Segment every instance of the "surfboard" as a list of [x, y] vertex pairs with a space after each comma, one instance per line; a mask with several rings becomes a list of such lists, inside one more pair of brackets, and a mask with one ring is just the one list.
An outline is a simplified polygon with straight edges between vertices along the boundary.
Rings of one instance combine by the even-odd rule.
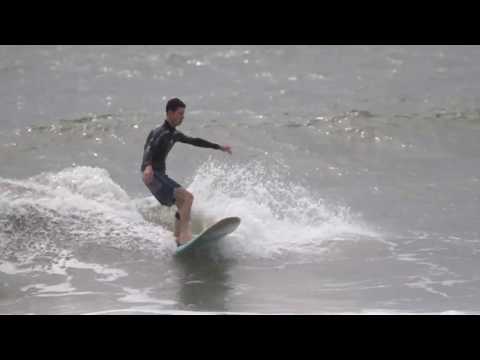
[[230, 218], [225, 218], [219, 221], [205, 230], [201, 233], [197, 235], [189, 242], [178, 247], [175, 252], [175, 255], [180, 255], [187, 254], [191, 252], [198, 247], [206, 245], [217, 241], [227, 235], [231, 233], [237, 229], [241, 221], [239, 217], [228, 217]]

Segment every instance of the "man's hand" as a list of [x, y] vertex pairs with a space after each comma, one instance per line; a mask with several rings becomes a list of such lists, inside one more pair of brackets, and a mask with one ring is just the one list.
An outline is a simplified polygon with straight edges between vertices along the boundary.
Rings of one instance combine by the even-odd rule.
[[153, 169], [151, 165], [148, 165], [145, 169], [143, 175], [143, 180], [146, 185], [149, 185], [153, 180]]
[[228, 152], [231, 156], [232, 153], [231, 148], [231, 146], [225, 145], [226, 146], [221, 146], [220, 149], [221, 150], [224, 152]]

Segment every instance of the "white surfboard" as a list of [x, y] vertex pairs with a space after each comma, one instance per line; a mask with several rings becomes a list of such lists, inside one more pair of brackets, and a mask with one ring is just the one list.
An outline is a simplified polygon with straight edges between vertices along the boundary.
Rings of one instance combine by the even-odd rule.
[[215, 242], [227, 235], [231, 233], [237, 229], [241, 221], [239, 217], [228, 217], [230, 218], [225, 218], [219, 221], [205, 230], [200, 234], [196, 236], [189, 242], [178, 247], [175, 252], [175, 255], [185, 254], [190, 253], [194, 249], [200, 246], [203, 246], [210, 243]]

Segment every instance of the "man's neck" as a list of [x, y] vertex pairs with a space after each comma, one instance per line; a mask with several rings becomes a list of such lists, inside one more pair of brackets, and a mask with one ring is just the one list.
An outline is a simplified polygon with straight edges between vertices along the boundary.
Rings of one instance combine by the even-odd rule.
[[177, 127], [173, 125], [172, 125], [171, 121], [167, 118], [165, 121], [173, 128]]

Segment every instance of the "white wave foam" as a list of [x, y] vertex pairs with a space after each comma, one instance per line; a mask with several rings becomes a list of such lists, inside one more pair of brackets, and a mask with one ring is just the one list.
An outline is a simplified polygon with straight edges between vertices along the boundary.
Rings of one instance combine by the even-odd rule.
[[174, 310], [159, 310], [151, 308], [144, 308], [130, 307], [132, 308], [106, 310], [87, 313], [82, 314], [85, 315], [130, 314], [163, 315], [296, 315], [300, 314], [317, 315], [458, 315], [479, 314], [476, 312], [469, 312], [454, 310], [450, 310], [438, 312], [424, 312], [406, 311], [390, 309], [375, 309], [345, 312], [336, 311], [314, 312], [301, 312], [297, 313], [293, 312], [289, 313], [286, 312], [282, 313], [278, 312], [266, 313], [242, 312], [218, 312], [196, 311]]
[[139, 212], [135, 204], [121, 187], [113, 181], [106, 170], [92, 167], [77, 167], [65, 169], [57, 173], [44, 173], [25, 180], [12, 180], [0, 179], [0, 212], [2, 216], [0, 223], [4, 223], [0, 239], [3, 244], [8, 243], [17, 251], [25, 242], [34, 251], [46, 251], [61, 252], [60, 248], [73, 241], [86, 242], [90, 241], [122, 248], [145, 249], [163, 253], [174, 246], [171, 233], [162, 227], [146, 221]]
[[243, 221], [228, 243], [224, 242], [226, 251], [263, 257], [270, 257], [287, 252], [308, 253], [317, 253], [325, 249], [321, 242], [328, 240], [356, 239], [377, 236], [374, 232], [354, 219], [348, 208], [328, 205], [316, 194], [311, 193], [304, 187], [282, 180], [288, 176], [288, 167], [272, 165], [268, 168], [256, 161], [242, 166], [221, 164], [210, 159], [199, 168], [188, 188], [194, 195], [195, 199], [191, 216], [205, 217], [210, 223], [221, 218], [229, 216], [239, 216]]
[[107, 310], [85, 313], [82, 315], [110, 315], [133, 314], [156, 315], [261, 315], [257, 313], [241, 312], [217, 312], [197, 311], [175, 310], [164, 310], [148, 309], [138, 308], [134, 307], [134, 308], [119, 309]]
[[[240, 228], [220, 245], [225, 255], [271, 258], [287, 253], [316, 254], [325, 250], [325, 241], [340, 240], [356, 240], [375, 237], [374, 233], [353, 216], [348, 208], [328, 204], [318, 195], [299, 185], [288, 182], [288, 167], [280, 164], [269, 164], [268, 168], [257, 161], [242, 165], [226, 165], [210, 159], [198, 169], [188, 189], [193, 192], [195, 199], [192, 215], [193, 219], [201, 219], [206, 227], [221, 218], [229, 216], [239, 216], [242, 220]], [[66, 226], [55, 233], [55, 237], [72, 236], [80, 241], [93, 241], [122, 248], [144, 249], [171, 253], [174, 248], [173, 234], [164, 227], [147, 221], [144, 213], [153, 208], [161, 214], [164, 209], [151, 196], [145, 199], [132, 199], [110, 176], [105, 169], [83, 166], [65, 169], [57, 173], [44, 173], [25, 180], [10, 180], [0, 179], [0, 207], [18, 215], [22, 212], [27, 219], [32, 208], [46, 218], [45, 223], [55, 222], [57, 227]], [[38, 227], [38, 222], [30, 226]]]
[[117, 300], [121, 302], [134, 303], [147, 303], [151, 304], [155, 303], [165, 305], [175, 305], [176, 303], [175, 301], [158, 299], [150, 295], [152, 288], [140, 289], [135, 289], [127, 287], [122, 288], [127, 294]]

